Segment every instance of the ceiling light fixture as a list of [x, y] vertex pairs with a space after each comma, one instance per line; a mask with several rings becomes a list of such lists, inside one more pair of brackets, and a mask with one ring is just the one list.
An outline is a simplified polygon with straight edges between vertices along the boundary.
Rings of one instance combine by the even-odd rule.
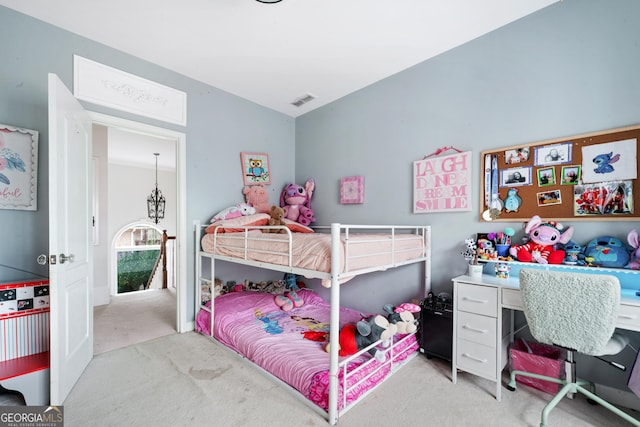
[[281, 1], [282, 0], [255, 0], [261, 3], [271, 4], [272, 3], [277, 3]]
[[165, 199], [158, 187], [158, 159], [159, 153], [153, 153], [156, 157], [156, 171], [155, 188], [147, 198], [148, 211], [148, 215], [149, 219], [155, 222], [157, 225], [160, 219], [164, 219], [165, 207]]

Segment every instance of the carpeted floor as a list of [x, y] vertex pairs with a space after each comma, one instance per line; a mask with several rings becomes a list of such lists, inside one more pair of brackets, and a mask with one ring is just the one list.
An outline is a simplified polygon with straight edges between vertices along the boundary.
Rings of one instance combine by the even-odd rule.
[[[241, 361], [236, 355], [204, 336], [192, 333], [174, 334], [95, 356], [64, 404], [65, 426], [184, 426], [327, 426], [326, 420], [280, 386]], [[340, 418], [339, 427], [406, 426], [539, 426], [540, 412], [551, 396], [521, 385], [515, 393], [504, 390], [501, 403], [494, 400], [494, 384], [465, 373], [458, 374], [458, 384], [451, 383], [449, 363], [436, 359], [427, 359], [420, 354], [380, 387]], [[550, 427], [629, 426], [627, 422], [613, 415], [601, 407], [589, 405], [583, 397], [565, 399], [550, 413]], [[630, 411], [637, 418], [640, 414]]]
[[[176, 298], [175, 289], [154, 289], [141, 292], [135, 292], [111, 297], [111, 304], [100, 306], [94, 308], [94, 354], [101, 353], [122, 348], [156, 338], [176, 333]], [[24, 399], [20, 394], [5, 390], [0, 387], [0, 406], [24, 405]]]
[[135, 292], [112, 296], [110, 304], [94, 307], [94, 354], [98, 354], [170, 334], [176, 333], [176, 295], [174, 289], [153, 289], [139, 292]]

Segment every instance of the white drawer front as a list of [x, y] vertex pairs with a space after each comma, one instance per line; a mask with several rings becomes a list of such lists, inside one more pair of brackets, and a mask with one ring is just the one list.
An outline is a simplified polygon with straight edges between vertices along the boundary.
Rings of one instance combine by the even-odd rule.
[[495, 347], [490, 347], [464, 340], [458, 340], [456, 353], [457, 363], [457, 367], [472, 374], [478, 375], [491, 380], [496, 380], [496, 352]]
[[629, 330], [640, 331], [640, 306], [624, 305], [624, 304], [620, 306], [618, 313], [617, 325]]
[[524, 309], [520, 292], [519, 290], [509, 289], [502, 289], [502, 304], [504, 308], [514, 309], [523, 311]]
[[488, 316], [497, 317], [498, 305], [498, 300], [497, 296], [498, 289], [494, 287], [474, 285], [459, 283], [457, 288], [456, 305], [456, 309], [472, 313], [482, 314]]
[[486, 346], [494, 348], [496, 347], [496, 318], [489, 317], [476, 314], [468, 313], [458, 311], [457, 334], [458, 339], [462, 339], [485, 345]]

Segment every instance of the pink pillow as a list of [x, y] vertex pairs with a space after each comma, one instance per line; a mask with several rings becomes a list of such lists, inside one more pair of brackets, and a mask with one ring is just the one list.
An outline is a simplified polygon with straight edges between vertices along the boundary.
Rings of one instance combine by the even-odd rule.
[[283, 219], [283, 220], [290, 231], [294, 232], [309, 233], [314, 233], [313, 229], [307, 226], [301, 224], [295, 221], [290, 220], [286, 218]]
[[208, 226], [205, 230], [206, 233], [214, 233], [218, 226], [223, 227], [217, 231], [218, 233], [223, 232], [227, 233], [234, 232], [241, 232], [246, 229], [236, 227], [249, 226], [256, 226], [267, 225], [270, 218], [270, 214], [259, 213], [258, 214], [248, 215], [226, 220], [217, 221]]

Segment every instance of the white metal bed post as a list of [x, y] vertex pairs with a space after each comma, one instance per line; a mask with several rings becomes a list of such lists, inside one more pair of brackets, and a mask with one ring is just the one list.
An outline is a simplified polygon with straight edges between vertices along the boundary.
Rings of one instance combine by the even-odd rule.
[[427, 297], [429, 292], [431, 292], [431, 226], [429, 225], [422, 230], [426, 234], [423, 236], [425, 248], [425, 276], [424, 293], [423, 298]]
[[195, 316], [197, 317], [200, 308], [201, 294], [201, 276], [200, 278], [201, 270], [201, 257], [199, 256], [200, 226], [200, 220], [194, 220], [194, 243], [195, 251], [194, 249], [195, 261], [195, 273], [194, 275], [196, 286], [194, 294], [195, 294], [194, 309]]
[[[340, 269], [340, 256], [331, 256], [331, 280], [330, 305], [331, 309], [330, 316], [330, 354], [329, 383], [329, 423], [333, 425], [337, 424], [338, 418], [338, 376], [339, 372], [338, 363], [339, 337], [339, 315], [340, 289], [338, 277]], [[331, 254], [340, 254], [340, 223], [331, 223]]]

